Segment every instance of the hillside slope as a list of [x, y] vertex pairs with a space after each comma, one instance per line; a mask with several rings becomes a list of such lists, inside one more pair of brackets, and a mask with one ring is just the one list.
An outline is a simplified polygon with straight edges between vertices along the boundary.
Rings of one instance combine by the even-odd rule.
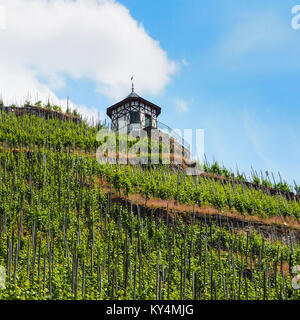
[[[297, 239], [289, 236], [283, 241], [280, 237], [267, 239], [254, 229], [244, 230], [229, 226], [221, 220], [198, 219], [193, 211], [185, 214], [159, 215], [156, 210], [143, 211], [144, 203], [151, 202], [154, 196], [163, 200], [202, 208], [213, 207], [222, 215], [227, 209], [247, 216], [256, 215], [263, 219], [272, 217], [289, 218], [296, 224], [299, 216], [299, 203], [277, 195], [272, 196], [239, 184], [231, 185], [205, 178], [196, 181], [160, 166], [147, 170], [137, 167], [122, 167], [98, 164], [95, 158], [89, 155], [97, 147], [96, 134], [97, 130], [84, 123], [78, 124], [56, 120], [49, 120], [32, 116], [16, 117], [12, 115], [2, 115], [0, 120], [2, 148], [0, 152], [0, 265], [6, 268], [7, 275], [6, 290], [0, 290], [0, 299], [299, 299], [299, 294], [292, 287], [292, 267], [300, 263], [300, 250]], [[112, 200], [112, 193], [129, 199], [127, 203]], [[135, 195], [140, 195], [143, 202], [136, 205]]]

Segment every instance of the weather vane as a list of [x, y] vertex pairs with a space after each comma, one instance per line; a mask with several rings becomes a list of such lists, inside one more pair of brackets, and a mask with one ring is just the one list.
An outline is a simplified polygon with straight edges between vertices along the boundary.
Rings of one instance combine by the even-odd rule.
[[134, 92], [134, 82], [133, 81], [134, 77], [132, 75], [131, 79], [132, 83], [132, 92]]

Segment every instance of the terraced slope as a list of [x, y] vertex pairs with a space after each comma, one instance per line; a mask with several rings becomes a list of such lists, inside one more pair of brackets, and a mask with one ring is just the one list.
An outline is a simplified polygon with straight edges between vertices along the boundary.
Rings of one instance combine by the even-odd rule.
[[[248, 230], [232, 227], [221, 220], [197, 219], [196, 212], [186, 212], [185, 217], [179, 213], [160, 216], [157, 211], [144, 211], [144, 204], [151, 201], [153, 196], [160, 198], [168, 203], [176, 200], [178, 204], [205, 207], [215, 207], [222, 215], [222, 209], [239, 211], [245, 215], [260, 215], [262, 220], [266, 217], [288, 217], [297, 223], [299, 206], [298, 202], [290, 202], [284, 197], [268, 195], [241, 185], [224, 185], [213, 180], [201, 179], [195, 181], [159, 167], [144, 171], [140, 168], [135, 168], [101, 165], [87, 152], [91, 146], [96, 129], [54, 120], [48, 120], [31, 117], [9, 118], [10, 126], [5, 125], [5, 115], [1, 120], [2, 149], [0, 153], [0, 265], [6, 268], [7, 275], [6, 290], [0, 290], [0, 299], [216, 299], [299, 299], [299, 294], [292, 287], [292, 268], [300, 263], [300, 250], [297, 239], [289, 236], [283, 241], [279, 238], [266, 239], [254, 229]], [[128, 202], [115, 201], [110, 197], [112, 192], [128, 198]], [[144, 200], [141, 205], [129, 202], [138, 194]], [[69, 135], [73, 144], [63, 145]], [[15, 139], [11, 127], [18, 128]], [[52, 127], [60, 132], [51, 134]]]

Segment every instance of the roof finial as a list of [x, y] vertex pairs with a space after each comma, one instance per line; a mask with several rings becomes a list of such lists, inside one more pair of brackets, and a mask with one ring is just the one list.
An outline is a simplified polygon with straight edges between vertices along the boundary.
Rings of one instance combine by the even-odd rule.
[[132, 75], [131, 79], [132, 83], [132, 94], [134, 91], [134, 85], [133, 81], [134, 77]]

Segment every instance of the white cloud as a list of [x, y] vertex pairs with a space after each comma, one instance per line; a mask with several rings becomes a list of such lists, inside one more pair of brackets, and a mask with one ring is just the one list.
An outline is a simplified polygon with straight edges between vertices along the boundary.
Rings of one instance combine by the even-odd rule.
[[182, 99], [175, 99], [175, 104], [177, 111], [182, 112], [188, 112], [189, 110], [188, 102]]
[[155, 95], [161, 92], [178, 68], [176, 63], [168, 59], [166, 52], [162, 50], [159, 43], [151, 38], [145, 31], [142, 25], [133, 19], [128, 11], [124, 6], [113, 0], [0, 0], [0, 5], [5, 5], [7, 16], [7, 30], [0, 30], [0, 91], [6, 101], [26, 100], [29, 94], [34, 97], [38, 94], [40, 99], [47, 100], [50, 96], [53, 100], [57, 99], [54, 90], [64, 87], [66, 76], [77, 80], [88, 79], [94, 82], [97, 92], [114, 100], [122, 98], [130, 91], [130, 76], [134, 74], [137, 91], [142, 94], [146, 93]]

